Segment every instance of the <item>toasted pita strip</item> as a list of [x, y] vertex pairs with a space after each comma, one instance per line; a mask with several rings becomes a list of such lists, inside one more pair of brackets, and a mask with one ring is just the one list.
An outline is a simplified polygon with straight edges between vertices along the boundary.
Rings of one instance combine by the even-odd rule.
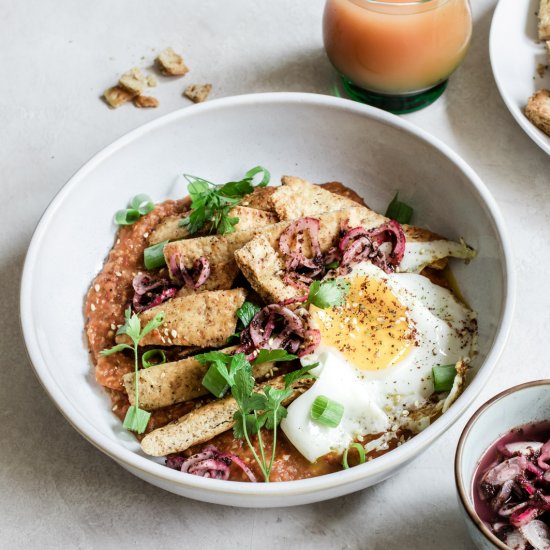
[[[238, 205], [230, 210], [230, 216], [238, 217], [239, 221], [235, 227], [237, 231], [248, 230], [252, 230], [276, 223], [278, 220], [277, 214], [254, 208], [250, 208]], [[166, 240], [173, 241], [189, 238], [190, 236], [185, 226], [180, 226], [180, 222], [185, 216], [172, 216], [162, 221], [150, 234], [148, 241], [150, 245], [158, 243]]]
[[272, 246], [265, 235], [259, 235], [235, 253], [236, 260], [240, 269], [253, 288], [262, 298], [267, 303], [274, 303], [299, 296], [304, 293], [296, 288], [283, 282], [283, 277], [285, 272], [283, 262], [280, 256]]
[[[178, 361], [154, 366], [139, 371], [139, 382], [138, 387], [140, 407], [146, 410], [152, 410], [194, 399], [209, 393], [202, 385], [202, 381], [210, 365], [200, 363], [194, 356]], [[135, 373], [129, 373], [122, 379], [131, 404], [135, 403]], [[253, 367], [253, 374], [255, 378], [262, 378], [273, 369], [275, 363], [263, 363]], [[219, 351], [229, 353], [236, 348], [230, 347]]]
[[[273, 228], [257, 236], [234, 253], [237, 264], [255, 291], [267, 302], [272, 303], [299, 296], [303, 291], [285, 283], [283, 279], [285, 273], [283, 261], [278, 248], [278, 238], [281, 231], [275, 232]], [[419, 272], [428, 265], [441, 269], [445, 267], [447, 255], [468, 260], [475, 256], [475, 252], [463, 243], [459, 243], [443, 240], [432, 233], [415, 227], [403, 226], [406, 232], [408, 247], [405, 252], [402, 271]], [[340, 234], [342, 224], [346, 223], [351, 227], [362, 226], [368, 229], [379, 226], [380, 216], [369, 209], [362, 207], [355, 207], [349, 209], [326, 213], [316, 217], [320, 220], [319, 241], [323, 253], [335, 245]], [[310, 256], [309, 243], [306, 239], [302, 247], [306, 256]], [[432, 243], [431, 247], [422, 247], [421, 243]]]
[[538, 34], [541, 41], [550, 39], [550, 0], [540, 0], [538, 15]]
[[271, 197], [271, 201], [274, 209], [281, 220], [291, 220], [306, 216], [316, 216], [322, 213], [350, 208], [358, 206], [358, 203], [348, 198], [331, 192], [300, 178], [292, 176], [283, 176], [282, 180], [283, 186], [277, 187]]
[[[282, 179], [283, 185], [277, 188], [271, 198], [275, 210], [281, 220], [288, 220], [300, 218], [306, 216], [317, 217], [328, 212], [358, 207], [357, 202], [327, 190], [300, 178], [285, 175]], [[402, 225], [408, 241], [425, 242], [444, 238], [426, 229], [408, 225]], [[364, 218], [371, 225], [365, 228], [375, 227], [387, 222], [388, 218], [366, 207], [361, 207], [365, 209]], [[356, 226], [350, 222], [351, 227]]]
[[[216, 436], [232, 428], [234, 424], [233, 415], [239, 409], [233, 397], [227, 397], [223, 399], [214, 401], [202, 407], [196, 409], [172, 423], [151, 432], [145, 436], [141, 442], [142, 450], [147, 454], [153, 456], [160, 456], [183, 451], [195, 445], [207, 442]], [[288, 404], [296, 398], [311, 385], [311, 380], [305, 379], [293, 384], [294, 392], [284, 404]], [[268, 384], [279, 389], [284, 388], [284, 377], [281, 376], [259, 386], [260, 388]]]
[[273, 207], [271, 203], [270, 197], [274, 192], [276, 188], [271, 186], [267, 187], [256, 187], [252, 193], [244, 197], [240, 204], [240, 205], [256, 209], [265, 210], [263, 211], [273, 212]]
[[[160, 327], [147, 334], [140, 342], [140, 346], [151, 345], [166, 346], [179, 345], [184, 346], [217, 347], [224, 345], [227, 340], [235, 331], [237, 320], [236, 311], [244, 302], [247, 293], [244, 289], [238, 288], [233, 290], [213, 291], [207, 291], [184, 297], [177, 297], [143, 312], [139, 316], [142, 328], [160, 312], [164, 312], [164, 321]], [[131, 343], [129, 338], [125, 335], [120, 335], [116, 337], [117, 343]]]

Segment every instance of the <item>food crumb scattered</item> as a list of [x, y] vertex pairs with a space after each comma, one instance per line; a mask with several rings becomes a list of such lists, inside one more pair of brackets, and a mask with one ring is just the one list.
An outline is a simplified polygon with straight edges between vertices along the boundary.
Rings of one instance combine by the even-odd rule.
[[150, 96], [139, 95], [133, 99], [134, 105], [139, 108], [156, 108], [160, 105], [158, 99]]
[[129, 101], [134, 97], [134, 94], [130, 93], [118, 86], [113, 87], [109, 88], [104, 92], [103, 96], [108, 105], [113, 108], [117, 108]]
[[147, 83], [148, 87], [156, 87], [158, 82], [157, 81], [156, 77], [153, 75], [151, 74], [147, 76]]
[[212, 89], [212, 84], [191, 84], [186, 87], [184, 91], [184, 95], [195, 103], [199, 103], [205, 101]]
[[185, 64], [183, 58], [170, 47], [168, 47], [159, 54], [156, 60], [163, 74], [170, 76], [184, 76], [189, 70]]
[[145, 77], [139, 68], [134, 67], [122, 75], [119, 80], [118, 85], [125, 90], [134, 95], [138, 95], [142, 93], [146, 85], [146, 81]]
[[536, 71], [540, 78], [543, 78], [546, 70], [548, 69], [548, 65], [546, 65], [542, 63], [538, 63]]

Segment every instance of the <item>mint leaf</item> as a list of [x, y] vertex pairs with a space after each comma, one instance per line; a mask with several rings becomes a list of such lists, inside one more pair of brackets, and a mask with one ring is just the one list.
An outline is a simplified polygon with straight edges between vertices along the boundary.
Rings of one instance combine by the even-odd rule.
[[311, 304], [321, 309], [324, 309], [330, 307], [339, 306], [343, 304], [350, 288], [350, 282], [340, 279], [331, 279], [323, 282], [315, 281], [310, 286], [307, 304]]
[[295, 359], [298, 357], [295, 355], [289, 354], [286, 350], [282, 349], [266, 350], [268, 349], [261, 349], [257, 357], [253, 361], [254, 365], [270, 362], [290, 361]]

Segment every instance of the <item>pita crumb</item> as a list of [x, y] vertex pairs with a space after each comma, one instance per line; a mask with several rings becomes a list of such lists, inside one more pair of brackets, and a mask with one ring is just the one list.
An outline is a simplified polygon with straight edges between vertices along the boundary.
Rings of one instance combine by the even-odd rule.
[[158, 82], [155, 76], [151, 74], [147, 76], [147, 86], [150, 87], [156, 87]]
[[199, 103], [205, 101], [212, 89], [212, 84], [201, 84], [203, 85], [195, 84], [191, 84], [184, 89], [184, 95], [195, 103]]
[[178, 54], [170, 47], [168, 47], [159, 54], [156, 60], [163, 74], [171, 76], [184, 76], [189, 70], [185, 64], [182, 56]]
[[525, 111], [527, 118], [541, 130], [550, 136], [550, 90], [543, 89], [538, 91], [529, 98]]
[[117, 108], [127, 102], [131, 100], [135, 95], [118, 86], [114, 86], [106, 90], [103, 95], [108, 105], [112, 108]]
[[155, 108], [159, 106], [159, 102], [156, 98], [149, 96], [139, 95], [133, 99], [133, 102], [136, 108]]
[[131, 93], [135, 95], [138, 95], [142, 93], [146, 86], [146, 78], [138, 67], [134, 67], [122, 75], [119, 80], [118, 85], [122, 88]]

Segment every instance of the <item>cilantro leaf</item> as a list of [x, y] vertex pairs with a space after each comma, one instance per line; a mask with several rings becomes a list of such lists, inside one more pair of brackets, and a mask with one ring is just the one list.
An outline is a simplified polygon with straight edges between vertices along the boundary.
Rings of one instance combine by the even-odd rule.
[[128, 349], [132, 350], [133, 349], [131, 345], [125, 344], [118, 344], [109, 349], [105, 349], [101, 351], [100, 350], [100, 355], [104, 356], [108, 356], [114, 353], [120, 352], [124, 349]]
[[232, 361], [232, 356], [222, 352], [216, 351], [207, 352], [202, 354], [196, 355], [194, 358], [202, 364], [209, 363], [216, 361], [218, 361], [224, 364], [228, 364]]
[[331, 279], [323, 282], [315, 281], [310, 286], [307, 304], [311, 304], [321, 309], [342, 305], [350, 288], [350, 281]]
[[284, 376], [285, 388], [289, 388], [293, 384], [299, 380], [307, 378], [316, 378], [316, 376], [310, 373], [311, 370], [319, 365], [319, 363], [314, 363], [316, 364], [307, 365], [295, 371], [290, 372]]
[[164, 321], [164, 312], [158, 312], [153, 319], [148, 322], [141, 332], [138, 342], [153, 330], [157, 329]]
[[290, 361], [295, 359], [298, 357], [295, 355], [289, 354], [286, 350], [282, 349], [266, 350], [268, 349], [261, 349], [258, 355], [253, 362], [254, 365], [270, 362]]
[[254, 177], [258, 174], [262, 173], [262, 179], [256, 186], [262, 187], [268, 184], [270, 179], [270, 174], [265, 168], [258, 166], [248, 171], [242, 180], [219, 185], [197, 177], [186, 174], [184, 176], [188, 182], [188, 191], [191, 198], [191, 214], [180, 221], [180, 225], [186, 227], [190, 234], [198, 232], [207, 224], [211, 224], [211, 230], [221, 234], [227, 234], [235, 231], [235, 225], [239, 222], [238, 218], [230, 215], [231, 207], [237, 205], [243, 197], [254, 190]]
[[242, 324], [242, 328], [246, 328], [250, 323], [255, 315], [260, 311], [260, 307], [250, 302], [245, 301], [241, 307], [237, 309], [236, 314], [238, 318]]
[[[245, 438], [245, 435], [254, 435], [264, 426], [266, 419], [260, 419], [260, 417], [250, 413], [248, 414], [243, 414], [241, 410], [237, 410], [234, 414], [235, 423], [233, 429], [234, 438], [240, 439]], [[246, 421], [246, 427], [244, 425]]]

